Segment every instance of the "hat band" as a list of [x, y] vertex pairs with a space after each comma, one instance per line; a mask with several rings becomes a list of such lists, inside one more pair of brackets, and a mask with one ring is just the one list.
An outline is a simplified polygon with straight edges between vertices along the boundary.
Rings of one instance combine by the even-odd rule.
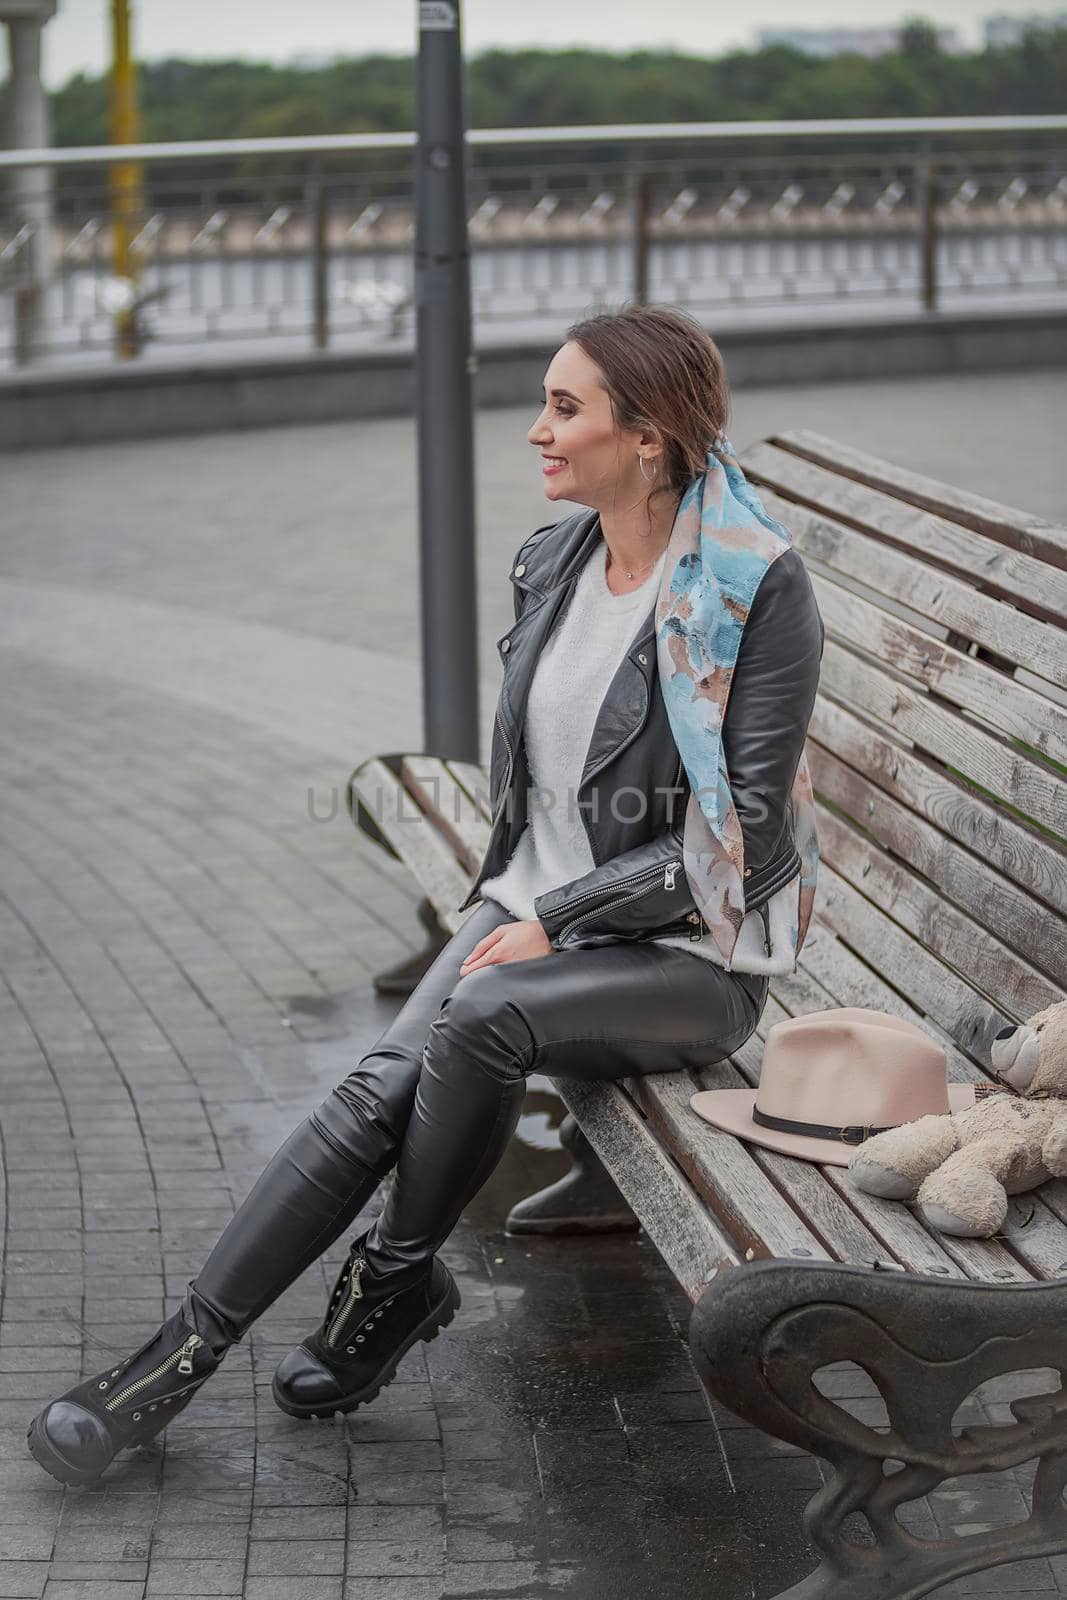
[[771, 1116], [763, 1112], [753, 1104], [752, 1115], [754, 1122], [766, 1128], [793, 1134], [824, 1139], [831, 1139], [851, 1144], [858, 1144], [874, 1134], [888, 1131], [888, 1128], [865, 1125], [830, 1126], [804, 1122], [788, 1118]]

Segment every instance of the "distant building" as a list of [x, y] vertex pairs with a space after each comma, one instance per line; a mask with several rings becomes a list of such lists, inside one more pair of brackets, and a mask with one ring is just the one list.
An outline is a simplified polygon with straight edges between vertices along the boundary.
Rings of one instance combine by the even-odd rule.
[[[896, 51], [899, 47], [901, 25], [861, 28], [765, 28], [757, 30], [758, 48], [786, 44], [809, 56], [828, 58], [847, 52], [860, 54], [871, 58]], [[957, 28], [936, 28], [935, 32], [941, 49], [947, 53], [962, 53], [965, 47]]]
[[1019, 44], [1028, 28], [1040, 31], [1067, 27], [1067, 10], [1054, 13], [1032, 13], [1020, 15], [998, 14], [990, 15], [983, 21], [985, 43], [988, 48], [1003, 48]]

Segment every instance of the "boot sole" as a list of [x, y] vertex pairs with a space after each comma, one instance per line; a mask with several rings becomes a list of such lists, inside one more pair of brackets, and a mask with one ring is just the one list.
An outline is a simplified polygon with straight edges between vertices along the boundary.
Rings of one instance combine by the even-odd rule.
[[330, 1420], [336, 1415], [348, 1413], [375, 1398], [381, 1390], [391, 1382], [402, 1358], [417, 1341], [432, 1342], [441, 1330], [452, 1322], [462, 1300], [454, 1279], [450, 1277], [449, 1287], [440, 1300], [397, 1348], [376, 1379], [362, 1389], [334, 1402], [302, 1405], [281, 1397], [276, 1376], [272, 1383], [272, 1396], [277, 1406], [288, 1415], [304, 1420]]

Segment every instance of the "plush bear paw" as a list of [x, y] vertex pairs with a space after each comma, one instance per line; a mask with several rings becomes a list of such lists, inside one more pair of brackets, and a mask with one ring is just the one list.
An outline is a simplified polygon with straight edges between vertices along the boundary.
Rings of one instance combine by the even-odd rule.
[[1058, 1177], [1067, 1176], [1067, 1118], [1060, 1117], [1053, 1125], [1046, 1136], [1042, 1151], [1042, 1162], [1051, 1176]]
[[918, 1191], [917, 1200], [924, 1219], [933, 1227], [951, 1236], [987, 1239], [1001, 1227], [1007, 1215], [1007, 1194], [1001, 1182], [989, 1171], [976, 1165], [971, 1166], [953, 1164], [952, 1170], [939, 1169], [924, 1180]]
[[956, 1150], [959, 1140], [950, 1115], [929, 1115], [904, 1126], [889, 1128], [868, 1138], [855, 1150], [847, 1166], [860, 1189], [885, 1199], [905, 1200], [914, 1198], [923, 1180]]
[[852, 1159], [849, 1168], [859, 1188], [880, 1198], [899, 1200], [911, 1198], [915, 1194], [916, 1184], [914, 1179], [867, 1156], [856, 1155]]

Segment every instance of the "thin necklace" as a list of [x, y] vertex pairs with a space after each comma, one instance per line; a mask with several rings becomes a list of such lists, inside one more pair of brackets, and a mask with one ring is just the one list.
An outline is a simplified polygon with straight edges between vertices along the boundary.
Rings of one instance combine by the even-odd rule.
[[[650, 569], [664, 552], [662, 551], [643, 567], [630, 571], [624, 570], [627, 579], [633, 579], [637, 574]], [[609, 570], [613, 559], [609, 546], [608, 555], [608, 568]]]

